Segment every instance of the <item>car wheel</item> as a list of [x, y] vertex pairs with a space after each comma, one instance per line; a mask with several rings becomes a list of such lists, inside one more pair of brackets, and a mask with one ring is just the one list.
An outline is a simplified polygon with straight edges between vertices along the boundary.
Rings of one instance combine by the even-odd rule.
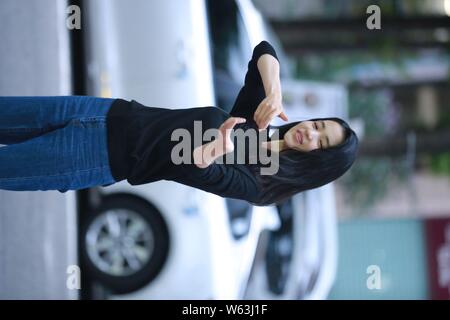
[[169, 235], [167, 225], [158, 210], [144, 201], [133, 197], [125, 196], [110, 196], [103, 199], [101, 204], [92, 212], [82, 225], [80, 238], [82, 261], [92, 280], [96, 280], [114, 293], [122, 294], [134, 291], [146, 285], [160, 272], [167, 258], [169, 247]]

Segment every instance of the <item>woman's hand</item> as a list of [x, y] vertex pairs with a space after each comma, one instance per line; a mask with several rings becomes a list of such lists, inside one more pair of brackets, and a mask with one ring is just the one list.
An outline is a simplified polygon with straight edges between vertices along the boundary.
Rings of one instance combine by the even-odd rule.
[[260, 130], [262, 129], [266, 129], [270, 122], [275, 116], [279, 116], [282, 120], [288, 121], [288, 118], [284, 112], [282, 104], [282, 98], [281, 93], [273, 93], [266, 96], [258, 106], [256, 110], [254, 115], [254, 119]]
[[205, 144], [198, 147], [193, 151], [194, 163], [196, 165], [200, 168], [205, 168], [209, 166], [214, 160], [223, 155], [234, 150], [234, 146], [233, 142], [231, 138], [231, 132], [236, 124], [245, 122], [247, 120], [244, 118], [234, 117], [230, 117], [219, 127], [218, 131], [218, 135], [216, 139], [210, 142]]
[[219, 128], [219, 134], [216, 140], [217, 142], [216, 147], [217, 152], [221, 155], [234, 151], [234, 146], [233, 142], [231, 138], [231, 132], [235, 125], [239, 123], [243, 123], [247, 120], [245, 118], [237, 117], [231, 117], [225, 121]]

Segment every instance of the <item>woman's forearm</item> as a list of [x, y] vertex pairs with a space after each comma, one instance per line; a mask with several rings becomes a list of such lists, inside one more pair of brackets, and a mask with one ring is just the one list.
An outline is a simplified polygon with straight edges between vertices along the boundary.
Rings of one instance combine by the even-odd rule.
[[279, 95], [281, 97], [280, 69], [279, 63], [276, 58], [269, 54], [264, 54], [259, 57], [257, 63], [258, 69], [260, 73], [264, 87], [265, 92], [267, 96], [271, 94]]
[[197, 167], [201, 168], [205, 168], [207, 167], [212, 163], [219, 157], [223, 155], [217, 145], [217, 140], [214, 140], [210, 142], [202, 145], [194, 149], [193, 153], [194, 163]]

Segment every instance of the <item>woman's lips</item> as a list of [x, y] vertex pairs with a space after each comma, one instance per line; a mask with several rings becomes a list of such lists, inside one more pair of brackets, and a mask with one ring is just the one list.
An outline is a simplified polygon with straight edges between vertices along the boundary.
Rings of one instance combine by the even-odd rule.
[[302, 135], [300, 131], [297, 131], [296, 133], [296, 137], [299, 144], [302, 144], [303, 140], [303, 139]]

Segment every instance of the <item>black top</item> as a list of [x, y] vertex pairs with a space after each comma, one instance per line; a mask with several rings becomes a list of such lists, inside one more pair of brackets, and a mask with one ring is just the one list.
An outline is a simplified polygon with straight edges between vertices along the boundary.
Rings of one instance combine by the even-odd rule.
[[[267, 41], [262, 41], [254, 48], [252, 58], [249, 63], [244, 85], [240, 91], [232, 109], [229, 114], [221, 109], [213, 106], [179, 109], [170, 109], [155, 107], [147, 107], [134, 100], [128, 101], [116, 98], [107, 114], [108, 145], [109, 159], [112, 175], [116, 181], [126, 180], [132, 185], [138, 185], [160, 180], [169, 180], [177, 182], [225, 197], [246, 200], [258, 204], [259, 186], [254, 175], [246, 164], [227, 164], [214, 162], [206, 168], [199, 168], [192, 161], [188, 164], [174, 164], [171, 158], [173, 147], [180, 143], [180, 140], [171, 141], [172, 132], [177, 129], [187, 129], [194, 140], [194, 121], [201, 121], [201, 138], [206, 130], [212, 128], [219, 128], [222, 123], [231, 116], [245, 117], [248, 121], [244, 124], [238, 124], [235, 128], [240, 128], [256, 130], [257, 126], [253, 119], [254, 112], [259, 104], [265, 97], [264, 87], [257, 66], [258, 57], [267, 53], [273, 56], [278, 60], [275, 50]], [[190, 154], [191, 161], [193, 148], [207, 142], [200, 139], [190, 142], [192, 147]]]

